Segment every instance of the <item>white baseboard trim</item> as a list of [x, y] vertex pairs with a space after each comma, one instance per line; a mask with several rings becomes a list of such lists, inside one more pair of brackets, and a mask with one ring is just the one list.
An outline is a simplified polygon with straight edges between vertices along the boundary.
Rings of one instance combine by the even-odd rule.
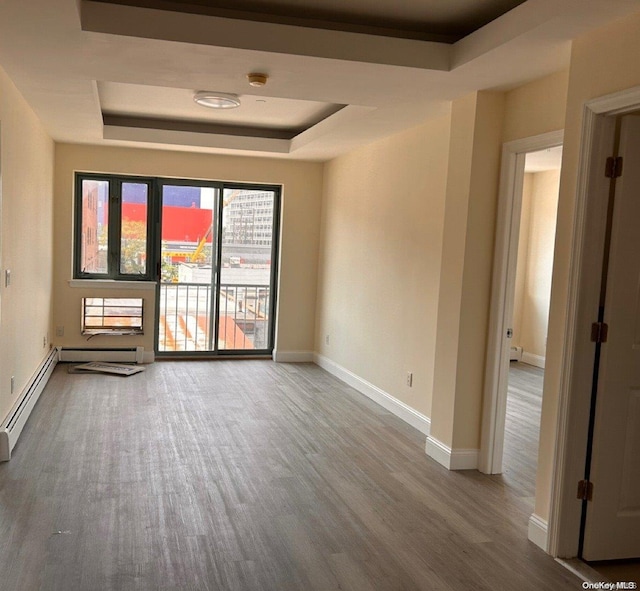
[[543, 550], [543, 551], [548, 552], [548, 522], [534, 513], [530, 516], [528, 524], [528, 539]]
[[425, 446], [425, 450], [428, 455], [449, 470], [466, 470], [477, 469], [478, 465], [479, 449], [453, 449], [431, 436], [428, 435]]
[[430, 418], [420, 413], [408, 405], [350, 371], [324, 356], [314, 353], [313, 360], [316, 364], [334, 376], [343, 381], [381, 406], [419, 431], [427, 436], [430, 432]]
[[545, 357], [537, 355], [524, 351], [523, 350], [521, 361], [524, 363], [537, 367], [544, 369], [545, 367]]
[[112, 349], [104, 348], [87, 349], [75, 348], [61, 348], [59, 355], [59, 361], [64, 362], [86, 362], [99, 361], [106, 362], [147, 364], [155, 362], [155, 355], [153, 351], [147, 351], [142, 347], [137, 347], [133, 348]]
[[314, 362], [314, 353], [311, 351], [283, 351], [274, 349], [273, 354], [273, 361], [281, 363], [297, 363]]

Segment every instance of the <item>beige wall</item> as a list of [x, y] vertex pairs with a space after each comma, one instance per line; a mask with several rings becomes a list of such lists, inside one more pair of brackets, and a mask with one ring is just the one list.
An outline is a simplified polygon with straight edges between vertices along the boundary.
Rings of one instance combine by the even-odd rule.
[[[53, 182], [54, 145], [38, 120], [4, 72], [0, 68], [0, 119], [1, 143], [0, 261], [3, 275], [0, 286], [0, 421], [4, 420], [17, 398], [49, 350], [51, 319]], [[11, 272], [11, 286], [4, 286], [4, 272], [8, 268]], [[15, 376], [15, 392], [10, 391], [11, 376]]]
[[453, 102], [452, 135], [447, 183], [443, 246], [442, 273], [440, 284], [434, 382], [434, 399], [431, 436], [437, 441], [453, 449], [475, 450], [479, 448], [491, 278], [504, 104], [503, 93], [478, 92]]
[[560, 170], [552, 170], [525, 174], [516, 281], [516, 296], [514, 304], [514, 333], [512, 344], [521, 346], [524, 352], [540, 358], [545, 357], [555, 236]]
[[[335, 159], [327, 164], [325, 174], [316, 340], [317, 352], [426, 415], [431, 413], [435, 336], [449, 139], [450, 116], [445, 116]], [[406, 386], [406, 374], [410, 370], [414, 375], [413, 388]]]
[[[502, 142], [500, 129], [504, 118], [505, 98], [502, 93], [480, 92], [478, 96], [478, 107], [474, 138], [469, 203], [469, 209], [462, 290], [461, 327], [457, 373], [456, 420], [453, 433], [453, 448], [478, 449], [480, 444], [481, 421], [491, 287], [496, 215]], [[450, 177], [457, 172], [451, 170]]]
[[449, 152], [450, 156], [446, 180], [446, 197], [444, 217], [441, 273], [438, 298], [435, 352], [434, 390], [437, 394], [432, 407], [432, 417], [431, 434], [447, 446], [452, 447], [455, 400], [462, 292], [461, 287], [463, 279], [471, 169], [472, 164], [474, 129], [476, 118], [477, 94], [473, 93], [456, 101], [452, 104], [451, 138]]
[[[568, 73], [561, 72], [505, 93], [473, 93], [454, 102], [451, 116], [430, 122], [327, 163], [325, 172], [315, 351], [431, 418], [432, 435], [446, 445], [464, 449], [478, 449], [479, 442], [499, 163], [502, 142], [563, 128]], [[414, 371], [414, 388], [405, 387], [406, 371]], [[398, 194], [410, 196], [399, 208], [392, 196]]]
[[545, 395], [543, 401], [535, 512], [543, 518], [548, 518], [555, 447], [555, 439], [563, 350], [563, 333], [566, 321], [571, 248], [581, 135], [581, 129], [584, 103], [588, 100], [640, 85], [640, 70], [637, 63], [637, 57], [640, 53], [640, 13], [627, 18], [577, 39], [573, 42], [568, 91], [562, 173], [561, 177], [549, 326], [545, 380]]
[[74, 171], [84, 171], [187, 178], [283, 184], [281, 239], [276, 346], [277, 352], [300, 352], [313, 350], [317, 269], [323, 164], [290, 161], [138, 149], [60, 144], [56, 146], [55, 183], [55, 297], [54, 314], [56, 326], [64, 326], [64, 337], [55, 339], [57, 345], [68, 347], [86, 347], [87, 343], [80, 333], [80, 301], [87, 295], [126, 295], [145, 298], [146, 318], [145, 335], [141, 337], [93, 337], [90, 346], [101, 347], [145, 346], [145, 350], [153, 350], [154, 292], [122, 289], [96, 290], [90, 287], [70, 287], [69, 281], [72, 277], [73, 191]]
[[505, 100], [505, 113], [502, 142], [507, 142], [564, 129], [565, 114], [569, 77], [569, 70], [564, 70], [521, 86], [506, 93]]

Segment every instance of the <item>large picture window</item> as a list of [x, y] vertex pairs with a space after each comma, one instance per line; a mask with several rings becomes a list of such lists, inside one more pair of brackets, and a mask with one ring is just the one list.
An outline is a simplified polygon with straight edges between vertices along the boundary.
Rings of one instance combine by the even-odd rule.
[[76, 227], [75, 278], [140, 279], [152, 279], [150, 223], [152, 211], [151, 195], [152, 179], [132, 177], [121, 177], [78, 174], [76, 178]]
[[[146, 280], [157, 282], [155, 330], [156, 353], [166, 356], [271, 354], [274, 341], [281, 186], [202, 180], [78, 173], [76, 177], [76, 222], [74, 256], [74, 276], [79, 279]], [[84, 329], [105, 334], [113, 321], [111, 311], [120, 322], [130, 318], [111, 302], [103, 307], [109, 314], [104, 314], [93, 298], [86, 298]], [[133, 330], [127, 325], [128, 335]]]

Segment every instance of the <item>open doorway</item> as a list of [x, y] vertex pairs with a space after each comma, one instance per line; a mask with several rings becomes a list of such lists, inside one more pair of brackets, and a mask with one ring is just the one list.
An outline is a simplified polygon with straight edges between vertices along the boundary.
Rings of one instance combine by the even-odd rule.
[[562, 145], [525, 154], [521, 190], [516, 192], [521, 196], [521, 202], [514, 286], [507, 286], [513, 293], [509, 357], [503, 455], [501, 471], [519, 496], [531, 499], [533, 508], [537, 462], [550, 298], [562, 150]]
[[[498, 208], [489, 330], [482, 427], [482, 436], [478, 468], [488, 474], [499, 474], [503, 472], [503, 460], [511, 352], [520, 230], [527, 154], [540, 151], [543, 155], [560, 155], [548, 149], [562, 146], [563, 134], [561, 130], [503, 144], [502, 162]], [[520, 495], [533, 498], [535, 494], [535, 476], [537, 460], [537, 442], [540, 419], [527, 410], [522, 410], [521, 418], [535, 422], [527, 428], [534, 435], [528, 454], [532, 459], [528, 467], [523, 463], [522, 441], [513, 442], [512, 447], [522, 465], [528, 481]], [[529, 539], [544, 549], [547, 545], [547, 535], [546, 524], [533, 513], [529, 522]], [[545, 351], [529, 345], [528, 359], [542, 362]], [[513, 433], [522, 434], [523, 428], [516, 426], [511, 429]], [[548, 301], [546, 305], [547, 314], [536, 312], [546, 317], [548, 312]], [[542, 342], [546, 342], [546, 325]], [[542, 388], [538, 384], [539, 392], [540, 399]]]

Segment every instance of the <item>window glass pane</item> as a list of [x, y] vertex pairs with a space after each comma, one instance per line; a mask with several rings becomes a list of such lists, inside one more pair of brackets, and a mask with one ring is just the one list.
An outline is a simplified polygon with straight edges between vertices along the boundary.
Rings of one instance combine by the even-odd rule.
[[108, 260], [107, 256], [108, 238], [109, 182], [101, 180], [82, 180], [82, 189], [81, 235], [80, 254], [80, 269], [82, 273], [108, 274]]
[[147, 264], [146, 256], [147, 250], [147, 218], [148, 196], [148, 185], [144, 183], [133, 183], [123, 182], [122, 186], [121, 215], [120, 274], [146, 274]]
[[217, 196], [217, 188], [185, 184], [175, 185], [165, 184], [162, 189], [161, 268], [161, 289], [159, 303], [158, 347], [160, 351], [213, 351], [213, 327], [214, 321], [212, 300], [215, 296], [213, 256], [217, 225], [215, 220], [214, 209]]
[[275, 192], [271, 190], [251, 189], [225, 189], [223, 195], [222, 234], [220, 281], [220, 309], [218, 344], [220, 350], [238, 350], [265, 349], [269, 347], [271, 295], [271, 263], [274, 221]]
[[172, 283], [182, 282], [187, 283], [210, 283], [212, 271], [212, 256], [215, 231], [213, 213], [216, 192], [214, 188], [191, 185], [164, 185], [162, 189], [162, 226], [161, 235], [162, 281]]

